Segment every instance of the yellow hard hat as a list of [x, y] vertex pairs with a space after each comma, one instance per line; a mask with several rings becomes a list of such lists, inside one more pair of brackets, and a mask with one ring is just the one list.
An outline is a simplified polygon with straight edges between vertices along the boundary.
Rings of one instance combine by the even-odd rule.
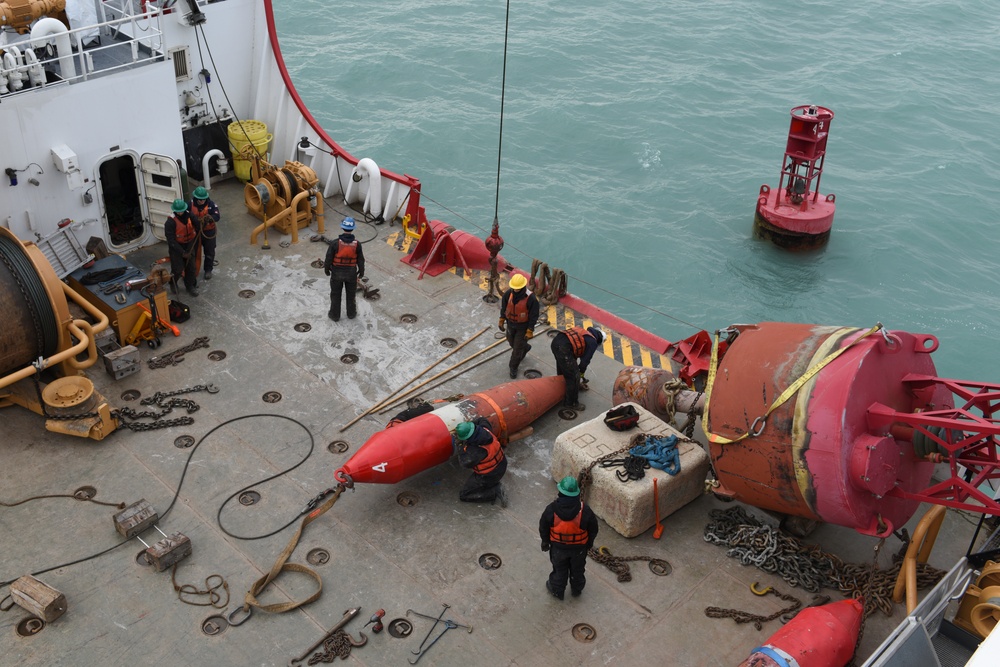
[[511, 289], [518, 290], [525, 288], [527, 284], [527, 279], [521, 274], [516, 274], [511, 278], [509, 282], [509, 286]]

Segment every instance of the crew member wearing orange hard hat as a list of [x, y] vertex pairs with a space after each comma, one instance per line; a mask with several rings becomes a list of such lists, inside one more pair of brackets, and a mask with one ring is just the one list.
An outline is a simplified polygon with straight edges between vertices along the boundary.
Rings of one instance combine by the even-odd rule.
[[500, 330], [505, 332], [507, 340], [512, 349], [509, 365], [511, 379], [516, 378], [518, 367], [532, 346], [526, 342], [533, 337], [533, 331], [538, 320], [540, 308], [537, 298], [527, 288], [527, 280], [522, 274], [516, 274], [509, 280], [509, 288], [502, 296], [498, 326]]

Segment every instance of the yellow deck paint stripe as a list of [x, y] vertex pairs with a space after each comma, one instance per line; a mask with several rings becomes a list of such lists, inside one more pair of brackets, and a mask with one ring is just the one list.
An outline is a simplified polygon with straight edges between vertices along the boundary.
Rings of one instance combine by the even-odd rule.
[[[614, 359], [627, 366], [636, 365], [648, 368], [671, 370], [671, 362], [668, 356], [656, 353], [608, 328], [601, 327], [605, 334], [605, 339], [602, 345], [602, 352], [605, 356]], [[559, 303], [543, 307], [542, 319], [555, 329], [567, 329], [578, 325], [587, 328], [595, 325], [592, 319], [583, 316]], [[456, 266], [448, 270], [451, 274], [462, 277], [465, 281], [478, 283], [480, 291], [489, 292], [489, 271], [472, 269], [470, 274]], [[417, 241], [401, 232], [395, 232], [386, 237], [387, 244], [406, 254], [410, 254]], [[501, 293], [507, 289], [507, 274], [501, 273], [498, 287]]]

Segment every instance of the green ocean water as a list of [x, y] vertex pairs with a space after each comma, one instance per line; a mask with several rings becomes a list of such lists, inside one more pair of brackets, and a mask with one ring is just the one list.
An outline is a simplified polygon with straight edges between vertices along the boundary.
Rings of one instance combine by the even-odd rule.
[[[936, 335], [941, 343], [933, 358], [941, 376], [1000, 383], [1000, 310], [994, 226], [1000, 216], [1000, 131], [1000, 11], [984, 0], [885, 2], [852, 0], [675, 2], [510, 1], [502, 148], [499, 139], [506, 3], [463, 0], [388, 0], [384, 2], [275, 2], [282, 51], [301, 96], [330, 135], [354, 155], [421, 179], [428, 214], [469, 232], [484, 233], [498, 213], [507, 261], [527, 269], [535, 257], [570, 274], [570, 291], [671, 341], [738, 322], [783, 321], [867, 327], [881, 320], [888, 328]], [[838, 198], [830, 244], [818, 252], [794, 255], [751, 238], [753, 212], [759, 186], [777, 182], [792, 106], [817, 103], [834, 111], [821, 190]]]

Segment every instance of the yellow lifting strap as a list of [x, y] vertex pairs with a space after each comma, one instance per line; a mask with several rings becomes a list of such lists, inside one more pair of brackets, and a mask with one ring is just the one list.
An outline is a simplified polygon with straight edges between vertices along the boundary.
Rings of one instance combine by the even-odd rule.
[[703, 429], [706, 436], [711, 443], [722, 444], [733, 444], [746, 438], [760, 435], [766, 426], [768, 417], [781, 405], [794, 395], [801, 387], [835, 359], [852, 347], [870, 335], [883, 329], [883, 324], [877, 323], [876, 325], [847, 345], [831, 353], [804, 373], [779, 395], [773, 402], [764, 415], [755, 419], [749, 430], [745, 433], [733, 439], [713, 433], [709, 429], [709, 412], [712, 390], [718, 367], [718, 351], [720, 332], [716, 331], [713, 341], [710, 364], [708, 374], [702, 422]]

